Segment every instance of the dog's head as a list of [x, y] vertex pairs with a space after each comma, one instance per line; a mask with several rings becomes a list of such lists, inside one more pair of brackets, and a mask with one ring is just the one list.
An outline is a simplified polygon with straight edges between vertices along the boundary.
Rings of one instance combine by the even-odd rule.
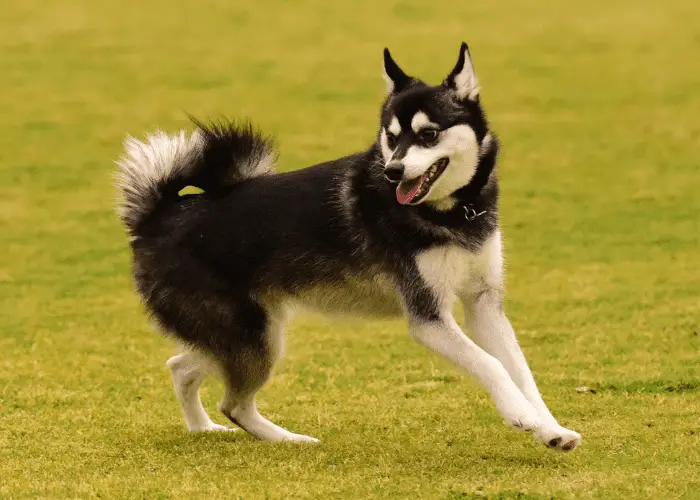
[[479, 100], [479, 86], [467, 44], [462, 43], [457, 64], [441, 85], [431, 86], [406, 74], [391, 57], [388, 48], [384, 52], [384, 74], [387, 85], [387, 97], [383, 106], [378, 140], [384, 161], [384, 173], [388, 182], [396, 183], [396, 197], [399, 204], [414, 205], [425, 201], [450, 206], [449, 200], [452, 194], [460, 188], [467, 185], [476, 172], [480, 157], [488, 148], [491, 140], [486, 119]]

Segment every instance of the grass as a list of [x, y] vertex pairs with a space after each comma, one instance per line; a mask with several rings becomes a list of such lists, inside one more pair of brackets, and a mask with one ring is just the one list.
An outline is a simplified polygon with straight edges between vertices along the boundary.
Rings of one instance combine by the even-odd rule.
[[[146, 1], [3, 2], [0, 33], [0, 345], [0, 498], [435, 498], [439, 499], [700, 498], [699, 364], [700, 202], [700, 38], [696, 28], [700, 4], [694, 1], [488, 2], [310, 2]], [[584, 445], [571, 455], [557, 454], [504, 427], [483, 389], [410, 341], [402, 322], [330, 322], [302, 316], [288, 332], [288, 355], [260, 397], [262, 411], [283, 426], [321, 438], [321, 446], [269, 445], [243, 435], [187, 435], [164, 366], [173, 346], [151, 330], [131, 288], [127, 243], [113, 213], [112, 164], [124, 134], [187, 127], [186, 116], [249, 116], [280, 139], [282, 169], [293, 169], [358, 150], [372, 141], [384, 85], [380, 76], [381, 49], [387, 44], [407, 71], [437, 82], [452, 68], [462, 38], [471, 44], [489, 116], [502, 139], [502, 215], [508, 259], [507, 308], [547, 401], [562, 423], [583, 433]], [[213, 415], [221, 387], [210, 381], [202, 394]]]

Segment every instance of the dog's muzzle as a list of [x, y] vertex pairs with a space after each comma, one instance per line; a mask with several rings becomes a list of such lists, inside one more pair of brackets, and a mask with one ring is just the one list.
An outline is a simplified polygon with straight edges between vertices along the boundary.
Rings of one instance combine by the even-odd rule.
[[384, 173], [385, 177], [389, 182], [396, 183], [400, 182], [403, 178], [405, 168], [403, 164], [399, 162], [391, 161], [385, 168]]

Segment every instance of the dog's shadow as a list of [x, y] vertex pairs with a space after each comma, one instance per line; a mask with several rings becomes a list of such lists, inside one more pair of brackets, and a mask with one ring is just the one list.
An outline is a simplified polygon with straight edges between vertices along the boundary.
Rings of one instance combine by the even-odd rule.
[[247, 441], [257, 441], [240, 428], [233, 428], [229, 431], [195, 432], [189, 432], [179, 426], [173, 426], [164, 433], [153, 439], [152, 443], [155, 448], [162, 451], [175, 451], [182, 454], [191, 453], [191, 447], [203, 444], [211, 445], [217, 443], [239, 443]]
[[[269, 453], [277, 452], [286, 455], [292, 450], [302, 448], [307, 452], [315, 450], [324, 455], [331, 454], [335, 456], [334, 461], [342, 460], [343, 451], [334, 445], [332, 435], [317, 444], [290, 442], [268, 442], [258, 440], [239, 428], [226, 432], [200, 432], [190, 433], [178, 426], [173, 426], [162, 435], [152, 440], [152, 447], [173, 456], [190, 456], [194, 453], [200, 455], [210, 453], [214, 455], [230, 452], [232, 446], [237, 448], [241, 453], [254, 452], [262, 447]], [[567, 454], [551, 451], [533, 443], [525, 449], [510, 453], [506, 450], [483, 451], [475, 455], [465, 448], [464, 453], [451, 454], [451, 459], [461, 461], [467, 469], [473, 466], [475, 470], [480, 468], [482, 463], [489, 463], [491, 467], [510, 469], [514, 467], [521, 469], [558, 469]], [[433, 453], [418, 461], [425, 462], [422, 466], [426, 471], [434, 466], [436, 457], [444, 453], [437, 444]], [[318, 455], [316, 453], [294, 453], [300, 460]], [[384, 448], [381, 442], [377, 442], [377, 456], [383, 455]], [[348, 450], [348, 454], [354, 454], [354, 450]], [[373, 450], [366, 449], [371, 455]]]

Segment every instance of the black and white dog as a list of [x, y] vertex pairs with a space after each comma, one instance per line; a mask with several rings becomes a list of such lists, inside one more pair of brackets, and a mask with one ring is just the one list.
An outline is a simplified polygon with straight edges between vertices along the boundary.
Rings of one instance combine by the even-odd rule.
[[[462, 45], [456, 66], [441, 85], [431, 86], [403, 72], [385, 49], [384, 62], [387, 91], [376, 141], [367, 151], [293, 172], [273, 173], [276, 154], [271, 142], [247, 124], [200, 124], [190, 137], [183, 131], [173, 137], [158, 131], [145, 142], [127, 138], [125, 156], [119, 160], [120, 214], [132, 239], [134, 280], [145, 303], [163, 331], [177, 338], [185, 348], [168, 362], [187, 425], [190, 431], [229, 430], [212, 422], [199, 400], [199, 386], [209, 373], [219, 374], [227, 387], [218, 408], [235, 424], [261, 440], [317, 441], [310, 437], [290, 432], [265, 419], [256, 409], [255, 395], [268, 380], [284, 349], [284, 328], [295, 305], [309, 306], [324, 311], [379, 316], [405, 314], [412, 337], [472, 375], [488, 390], [505, 421], [518, 430], [530, 431], [547, 446], [568, 451], [580, 444], [580, 434], [560, 426], [544, 404], [510, 324], [503, 311], [503, 268], [497, 204], [498, 188], [495, 166], [499, 143], [489, 128], [479, 98], [479, 86], [466, 43]], [[470, 338], [465, 335], [452, 314], [457, 299], [463, 302]], [[202, 194], [179, 195], [185, 186], [201, 187]]]

